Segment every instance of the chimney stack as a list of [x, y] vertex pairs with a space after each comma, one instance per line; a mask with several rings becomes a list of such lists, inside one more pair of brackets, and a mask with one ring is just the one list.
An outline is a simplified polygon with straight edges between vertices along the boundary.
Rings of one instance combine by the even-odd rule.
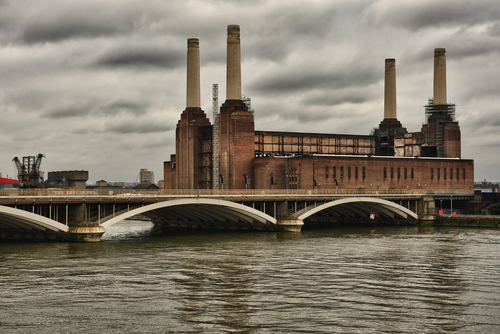
[[200, 68], [199, 45], [199, 39], [195, 38], [189, 38], [187, 44], [188, 44], [187, 57], [187, 83], [186, 106], [188, 108], [193, 107], [197, 108], [201, 108], [200, 95]]
[[396, 78], [395, 59], [385, 59], [385, 76], [384, 99], [384, 119], [397, 119], [396, 98]]
[[436, 48], [434, 51], [434, 86], [433, 105], [442, 105], [447, 104], [446, 77], [446, 52], [444, 48]]
[[241, 66], [240, 43], [240, 29], [239, 25], [228, 25], [227, 30], [227, 67], [226, 90], [226, 100], [241, 100]]

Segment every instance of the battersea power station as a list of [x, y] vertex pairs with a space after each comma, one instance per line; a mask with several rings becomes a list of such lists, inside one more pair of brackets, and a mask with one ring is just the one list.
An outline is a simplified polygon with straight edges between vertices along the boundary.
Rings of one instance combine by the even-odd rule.
[[[186, 106], [176, 127], [175, 152], [164, 164], [164, 188], [169, 189], [305, 189], [324, 190], [329, 189], [408, 190], [423, 192], [432, 191], [473, 191], [474, 163], [472, 159], [461, 159], [461, 134], [459, 125], [455, 118], [455, 105], [447, 102], [446, 73], [446, 57], [445, 48], [434, 49], [434, 77], [433, 98], [429, 100], [424, 109], [426, 120], [419, 132], [410, 132], [397, 120], [396, 97], [396, 71], [394, 59], [385, 59], [384, 111], [382, 121], [370, 135], [355, 135], [300, 132], [256, 131], [254, 125], [254, 114], [247, 99], [242, 98], [241, 83], [240, 29], [238, 25], [229, 25], [227, 29], [227, 57], [226, 98], [212, 124], [200, 106], [200, 67], [198, 39], [188, 39], [187, 58], [187, 89]], [[217, 98], [213, 97], [216, 111], [218, 108]]]

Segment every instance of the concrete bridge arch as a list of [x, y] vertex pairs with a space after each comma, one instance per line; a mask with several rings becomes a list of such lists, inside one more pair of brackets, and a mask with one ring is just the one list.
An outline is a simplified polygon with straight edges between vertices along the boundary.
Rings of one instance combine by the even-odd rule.
[[337, 200], [314, 206], [314, 207], [309, 206], [295, 213], [294, 216], [301, 220], [305, 220], [314, 215], [327, 215], [339, 218], [353, 219], [358, 218], [368, 219], [372, 214], [375, 215], [375, 219], [382, 219], [392, 221], [399, 219], [408, 221], [414, 220], [418, 220], [418, 215], [412, 211], [402, 206], [390, 201], [382, 199], [370, 197], [351, 197]]
[[37, 214], [15, 208], [0, 205], [0, 229], [4, 229], [6, 230], [13, 229], [21, 231], [26, 230], [52, 231], [55, 232], [68, 232], [69, 227], [56, 221]]
[[185, 226], [191, 224], [209, 224], [211, 228], [218, 224], [222, 227], [227, 228], [237, 228], [242, 224], [247, 227], [251, 226], [276, 225], [277, 221], [275, 218], [265, 213], [245, 205], [225, 200], [204, 198], [185, 198], [183, 199], [177, 199], [150, 204], [128, 211], [118, 212], [114, 217], [110, 216], [102, 219], [100, 225], [105, 228], [113, 225], [125, 219], [141, 214], [152, 218], [153, 222], [163, 224], [169, 226]]

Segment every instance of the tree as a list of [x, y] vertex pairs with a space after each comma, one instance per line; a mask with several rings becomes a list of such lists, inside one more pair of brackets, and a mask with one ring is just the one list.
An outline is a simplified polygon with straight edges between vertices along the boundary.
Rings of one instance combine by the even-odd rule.
[[488, 210], [491, 215], [500, 215], [500, 203], [495, 203], [497, 204], [493, 204], [489, 206], [488, 205]]

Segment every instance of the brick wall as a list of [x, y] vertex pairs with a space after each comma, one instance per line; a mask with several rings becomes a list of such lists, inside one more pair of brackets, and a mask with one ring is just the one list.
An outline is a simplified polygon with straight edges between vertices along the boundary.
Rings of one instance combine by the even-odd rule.
[[[287, 189], [292, 189], [295, 185], [299, 189], [339, 189], [356, 189], [361, 188], [373, 190], [381, 189], [450, 190], [473, 190], [474, 165], [472, 160], [448, 159], [441, 159], [377, 157], [308, 156], [310, 157], [270, 158], [255, 158], [254, 163], [254, 176], [256, 188], [267, 189], [268, 173], [273, 173], [276, 181], [274, 189]], [[288, 168], [288, 179], [286, 174]]]

